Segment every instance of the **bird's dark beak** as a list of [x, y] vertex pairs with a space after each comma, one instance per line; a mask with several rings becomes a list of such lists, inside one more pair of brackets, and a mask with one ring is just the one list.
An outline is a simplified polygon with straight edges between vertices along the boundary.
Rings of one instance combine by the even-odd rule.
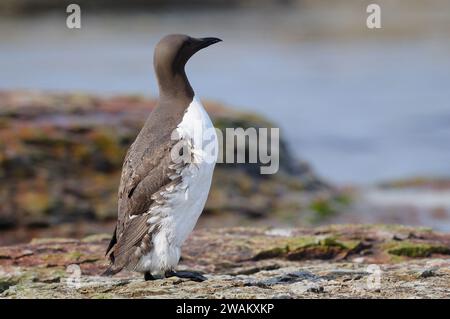
[[222, 41], [221, 39], [213, 37], [209, 37], [205, 38], [199, 38], [198, 46], [198, 50], [200, 50], [207, 47], [211, 45]]

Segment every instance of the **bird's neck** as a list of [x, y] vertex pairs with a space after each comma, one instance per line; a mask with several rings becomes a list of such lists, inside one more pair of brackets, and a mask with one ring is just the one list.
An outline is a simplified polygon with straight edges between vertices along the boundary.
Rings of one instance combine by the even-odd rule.
[[157, 70], [157, 78], [158, 82], [160, 99], [165, 99], [182, 98], [192, 100], [194, 96], [194, 92], [189, 82], [184, 69], [174, 72], [170, 72], [159, 70]]

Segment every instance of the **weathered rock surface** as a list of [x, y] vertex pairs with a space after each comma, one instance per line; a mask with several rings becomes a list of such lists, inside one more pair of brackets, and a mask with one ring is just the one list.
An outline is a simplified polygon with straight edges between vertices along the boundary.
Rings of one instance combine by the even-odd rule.
[[262, 297], [271, 298], [444, 298], [450, 298], [450, 234], [437, 233], [428, 229], [397, 226], [344, 225], [305, 229], [226, 228], [213, 230], [202, 230], [194, 232], [184, 247], [182, 260], [179, 269], [190, 269], [204, 272], [209, 280], [200, 283], [174, 278], [145, 282], [141, 275], [125, 272], [111, 278], [98, 276], [108, 266], [103, 254], [110, 236], [96, 235], [79, 240], [54, 238], [34, 240], [30, 243], [0, 248], [0, 298], [7, 298], [258, 298]]

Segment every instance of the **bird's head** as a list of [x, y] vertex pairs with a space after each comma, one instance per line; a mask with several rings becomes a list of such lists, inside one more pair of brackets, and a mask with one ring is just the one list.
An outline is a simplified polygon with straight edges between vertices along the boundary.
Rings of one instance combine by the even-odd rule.
[[223, 40], [214, 37], [196, 38], [181, 34], [172, 34], [166, 36], [159, 41], [155, 48], [154, 57], [154, 65], [155, 71], [159, 79], [165, 78], [179, 74], [184, 75], [184, 68], [189, 58], [202, 49]]

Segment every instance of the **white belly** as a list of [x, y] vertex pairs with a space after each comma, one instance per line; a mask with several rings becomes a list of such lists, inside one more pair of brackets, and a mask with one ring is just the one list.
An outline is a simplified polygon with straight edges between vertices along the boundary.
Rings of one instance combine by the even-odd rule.
[[192, 140], [192, 145], [195, 161], [187, 166], [181, 173], [183, 181], [178, 185], [166, 196], [168, 200], [165, 204], [158, 208], [157, 217], [153, 217], [159, 222], [159, 231], [152, 237], [153, 248], [147, 255], [143, 256], [136, 270], [144, 272], [149, 271], [155, 275], [163, 274], [167, 270], [173, 269], [178, 263], [180, 257], [181, 247], [195, 226], [199, 217], [202, 212], [206, 202], [210, 188], [213, 172], [217, 157], [218, 143], [212, 122], [200, 102], [194, 98], [177, 129], [178, 134], [185, 138]]

